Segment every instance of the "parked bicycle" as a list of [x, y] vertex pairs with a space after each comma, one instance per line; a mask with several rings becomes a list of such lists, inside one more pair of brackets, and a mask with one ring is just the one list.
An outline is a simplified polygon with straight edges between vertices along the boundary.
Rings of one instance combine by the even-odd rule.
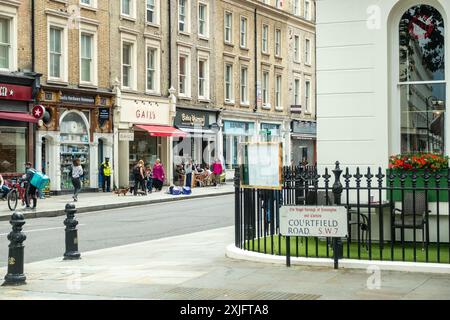
[[13, 179], [9, 184], [10, 189], [11, 189], [7, 196], [7, 200], [9, 209], [13, 212], [17, 207], [19, 201], [20, 199], [22, 207], [26, 206], [26, 192], [27, 182], [21, 179]]

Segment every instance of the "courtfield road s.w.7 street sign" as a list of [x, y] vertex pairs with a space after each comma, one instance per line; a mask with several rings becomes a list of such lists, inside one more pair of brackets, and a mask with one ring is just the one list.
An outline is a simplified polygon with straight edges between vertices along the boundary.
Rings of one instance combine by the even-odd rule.
[[280, 209], [280, 219], [281, 235], [286, 236], [338, 237], [341, 238], [348, 235], [347, 212], [344, 207], [330, 206], [285, 206]]

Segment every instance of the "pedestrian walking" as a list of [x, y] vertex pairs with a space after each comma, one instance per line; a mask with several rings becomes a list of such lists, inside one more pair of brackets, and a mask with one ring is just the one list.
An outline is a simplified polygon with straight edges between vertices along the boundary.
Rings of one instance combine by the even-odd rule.
[[213, 164], [212, 172], [213, 170], [213, 175], [212, 177], [214, 186], [217, 186], [218, 182], [220, 185], [220, 178], [223, 172], [223, 167], [219, 159], [218, 160], [217, 158]]
[[134, 180], [135, 184], [134, 189], [134, 195], [137, 196], [139, 188], [140, 189], [146, 193], [146, 188], [144, 184], [144, 182], [145, 176], [143, 166], [144, 168], [144, 162], [143, 160], [139, 160], [139, 161], [135, 166], [133, 169]]
[[161, 163], [160, 159], [157, 159], [154, 165], [153, 170], [152, 176], [153, 180], [153, 185], [155, 186], [155, 190], [157, 191], [161, 191], [165, 178], [165, 173], [163, 165]]
[[105, 192], [111, 192], [111, 166], [109, 157], [105, 157], [105, 161], [101, 164], [102, 174], [103, 172], [102, 191]]
[[0, 199], [6, 199], [7, 196], [10, 191], [9, 187], [5, 185], [5, 182], [1, 174], [0, 175]]
[[[25, 165], [26, 169], [24, 174], [23, 179], [26, 184], [26, 190], [25, 197], [26, 209], [35, 209], [37, 205], [37, 199], [36, 195], [37, 191], [37, 188], [31, 184], [31, 181], [36, 171], [32, 166], [31, 162], [27, 162]], [[31, 208], [30, 204], [30, 200], [33, 200], [33, 205]]]
[[185, 165], [184, 168], [185, 175], [186, 177], [185, 186], [190, 187], [192, 187], [192, 179], [193, 167], [192, 160], [188, 160]]
[[147, 191], [148, 193], [152, 193], [153, 187], [152, 171], [150, 166], [147, 166], [145, 174], [146, 178], [146, 185]]
[[75, 159], [73, 162], [71, 171], [72, 177], [72, 182], [74, 189], [74, 191], [73, 198], [76, 203], [78, 200], [78, 195], [81, 190], [81, 177], [82, 177], [84, 173], [83, 169], [81, 165], [80, 159]]

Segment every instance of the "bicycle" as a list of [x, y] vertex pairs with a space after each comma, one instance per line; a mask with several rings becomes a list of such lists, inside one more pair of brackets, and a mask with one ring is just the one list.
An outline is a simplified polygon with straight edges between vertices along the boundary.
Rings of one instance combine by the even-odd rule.
[[7, 196], [7, 200], [9, 209], [12, 211], [16, 210], [17, 206], [19, 200], [21, 200], [22, 207], [26, 206], [26, 181], [22, 181], [19, 179], [15, 180], [12, 180], [10, 184], [11, 189]]

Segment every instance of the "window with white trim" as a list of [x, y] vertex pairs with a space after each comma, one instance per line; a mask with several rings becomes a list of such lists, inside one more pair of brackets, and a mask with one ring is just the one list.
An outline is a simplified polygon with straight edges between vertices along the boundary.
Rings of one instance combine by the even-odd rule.
[[306, 80], [305, 83], [305, 113], [309, 113], [311, 110], [310, 111], [310, 106], [311, 100], [310, 102], [311, 92], [311, 82], [308, 80]]
[[225, 12], [224, 21], [224, 41], [227, 43], [232, 43], [232, 13], [230, 12]]
[[281, 9], [283, 5], [283, 0], [276, 0], [276, 8], [277, 8]]
[[300, 16], [300, 0], [293, 0], [293, 14], [297, 16]]
[[132, 43], [127, 42], [123, 42], [122, 47], [122, 86], [126, 88], [132, 88], [134, 87], [133, 74], [135, 72], [133, 64], [133, 58], [134, 44]]
[[178, 63], [179, 95], [183, 97], [191, 97], [191, 73], [190, 54], [189, 50], [179, 49]]
[[268, 106], [269, 104], [269, 72], [267, 71], [263, 71], [262, 80], [262, 98], [263, 106]]
[[304, 18], [307, 20], [311, 20], [311, 1], [309, 0], [305, 0], [304, 3]]
[[12, 35], [11, 37], [12, 29], [12, 19], [0, 17], [0, 69], [4, 70], [8, 70], [12, 69]]
[[159, 43], [151, 44], [151, 45], [147, 44], [146, 61], [146, 91], [149, 93], [160, 94], [160, 62]]
[[225, 90], [225, 102], [232, 102], [234, 101], [233, 96], [233, 66], [234, 65], [226, 63], [228, 64], [225, 64], [224, 76]]
[[269, 26], [267, 25], [263, 25], [262, 30], [262, 52], [264, 53], [268, 53], [268, 42]]
[[200, 3], [199, 1], [198, 8], [198, 25], [199, 29], [198, 31], [201, 36], [207, 37], [209, 33], [208, 27], [209, 23], [208, 12], [208, 6], [204, 3]]
[[209, 56], [205, 54], [199, 54], [198, 63], [198, 93], [199, 99], [203, 99], [205, 100], [209, 99]]
[[300, 62], [300, 37], [297, 35], [295, 35], [294, 38], [294, 61], [296, 62]]
[[305, 39], [305, 63], [307, 64], [311, 64], [311, 41], [309, 39]]
[[242, 48], [246, 48], [247, 46], [247, 29], [248, 21], [246, 17], [241, 17], [240, 30], [240, 45]]
[[93, 83], [94, 81], [94, 36], [91, 34], [81, 33], [80, 42], [80, 70], [81, 68], [80, 82]]
[[275, 107], [278, 108], [282, 108], [282, 96], [281, 98], [282, 90], [282, 77], [281, 75], [277, 75], [276, 77], [275, 94]]
[[243, 66], [242, 68], [241, 66], [240, 83], [240, 100], [241, 104], [247, 105], [249, 104], [248, 93], [248, 68], [247, 66]]
[[159, 10], [160, 10], [159, 6], [160, 0], [146, 0], [146, 19], [147, 23], [158, 24], [159, 24]]
[[301, 102], [300, 97], [300, 79], [295, 79], [294, 82], [294, 105], [299, 106]]
[[63, 71], [64, 65], [63, 58], [63, 48], [64, 44], [63, 39], [63, 33], [64, 35], [63, 29], [56, 27], [51, 26], [49, 30], [49, 50], [50, 48], [49, 55], [49, 78], [58, 79], [62, 80], [63, 76]]
[[90, 7], [92, 8], [96, 8], [97, 6], [97, 0], [80, 0], [81, 7], [82, 6]]
[[135, 13], [135, 0], [121, 0], [121, 15], [128, 17], [133, 17], [135, 16], [134, 11]]
[[281, 56], [281, 37], [281, 30], [277, 29], [275, 31], [275, 55], [277, 56]]
[[189, 0], [178, 0], [178, 17], [179, 25], [178, 30], [181, 32], [190, 32], [189, 24], [190, 18], [189, 13], [190, 15], [189, 4]]

